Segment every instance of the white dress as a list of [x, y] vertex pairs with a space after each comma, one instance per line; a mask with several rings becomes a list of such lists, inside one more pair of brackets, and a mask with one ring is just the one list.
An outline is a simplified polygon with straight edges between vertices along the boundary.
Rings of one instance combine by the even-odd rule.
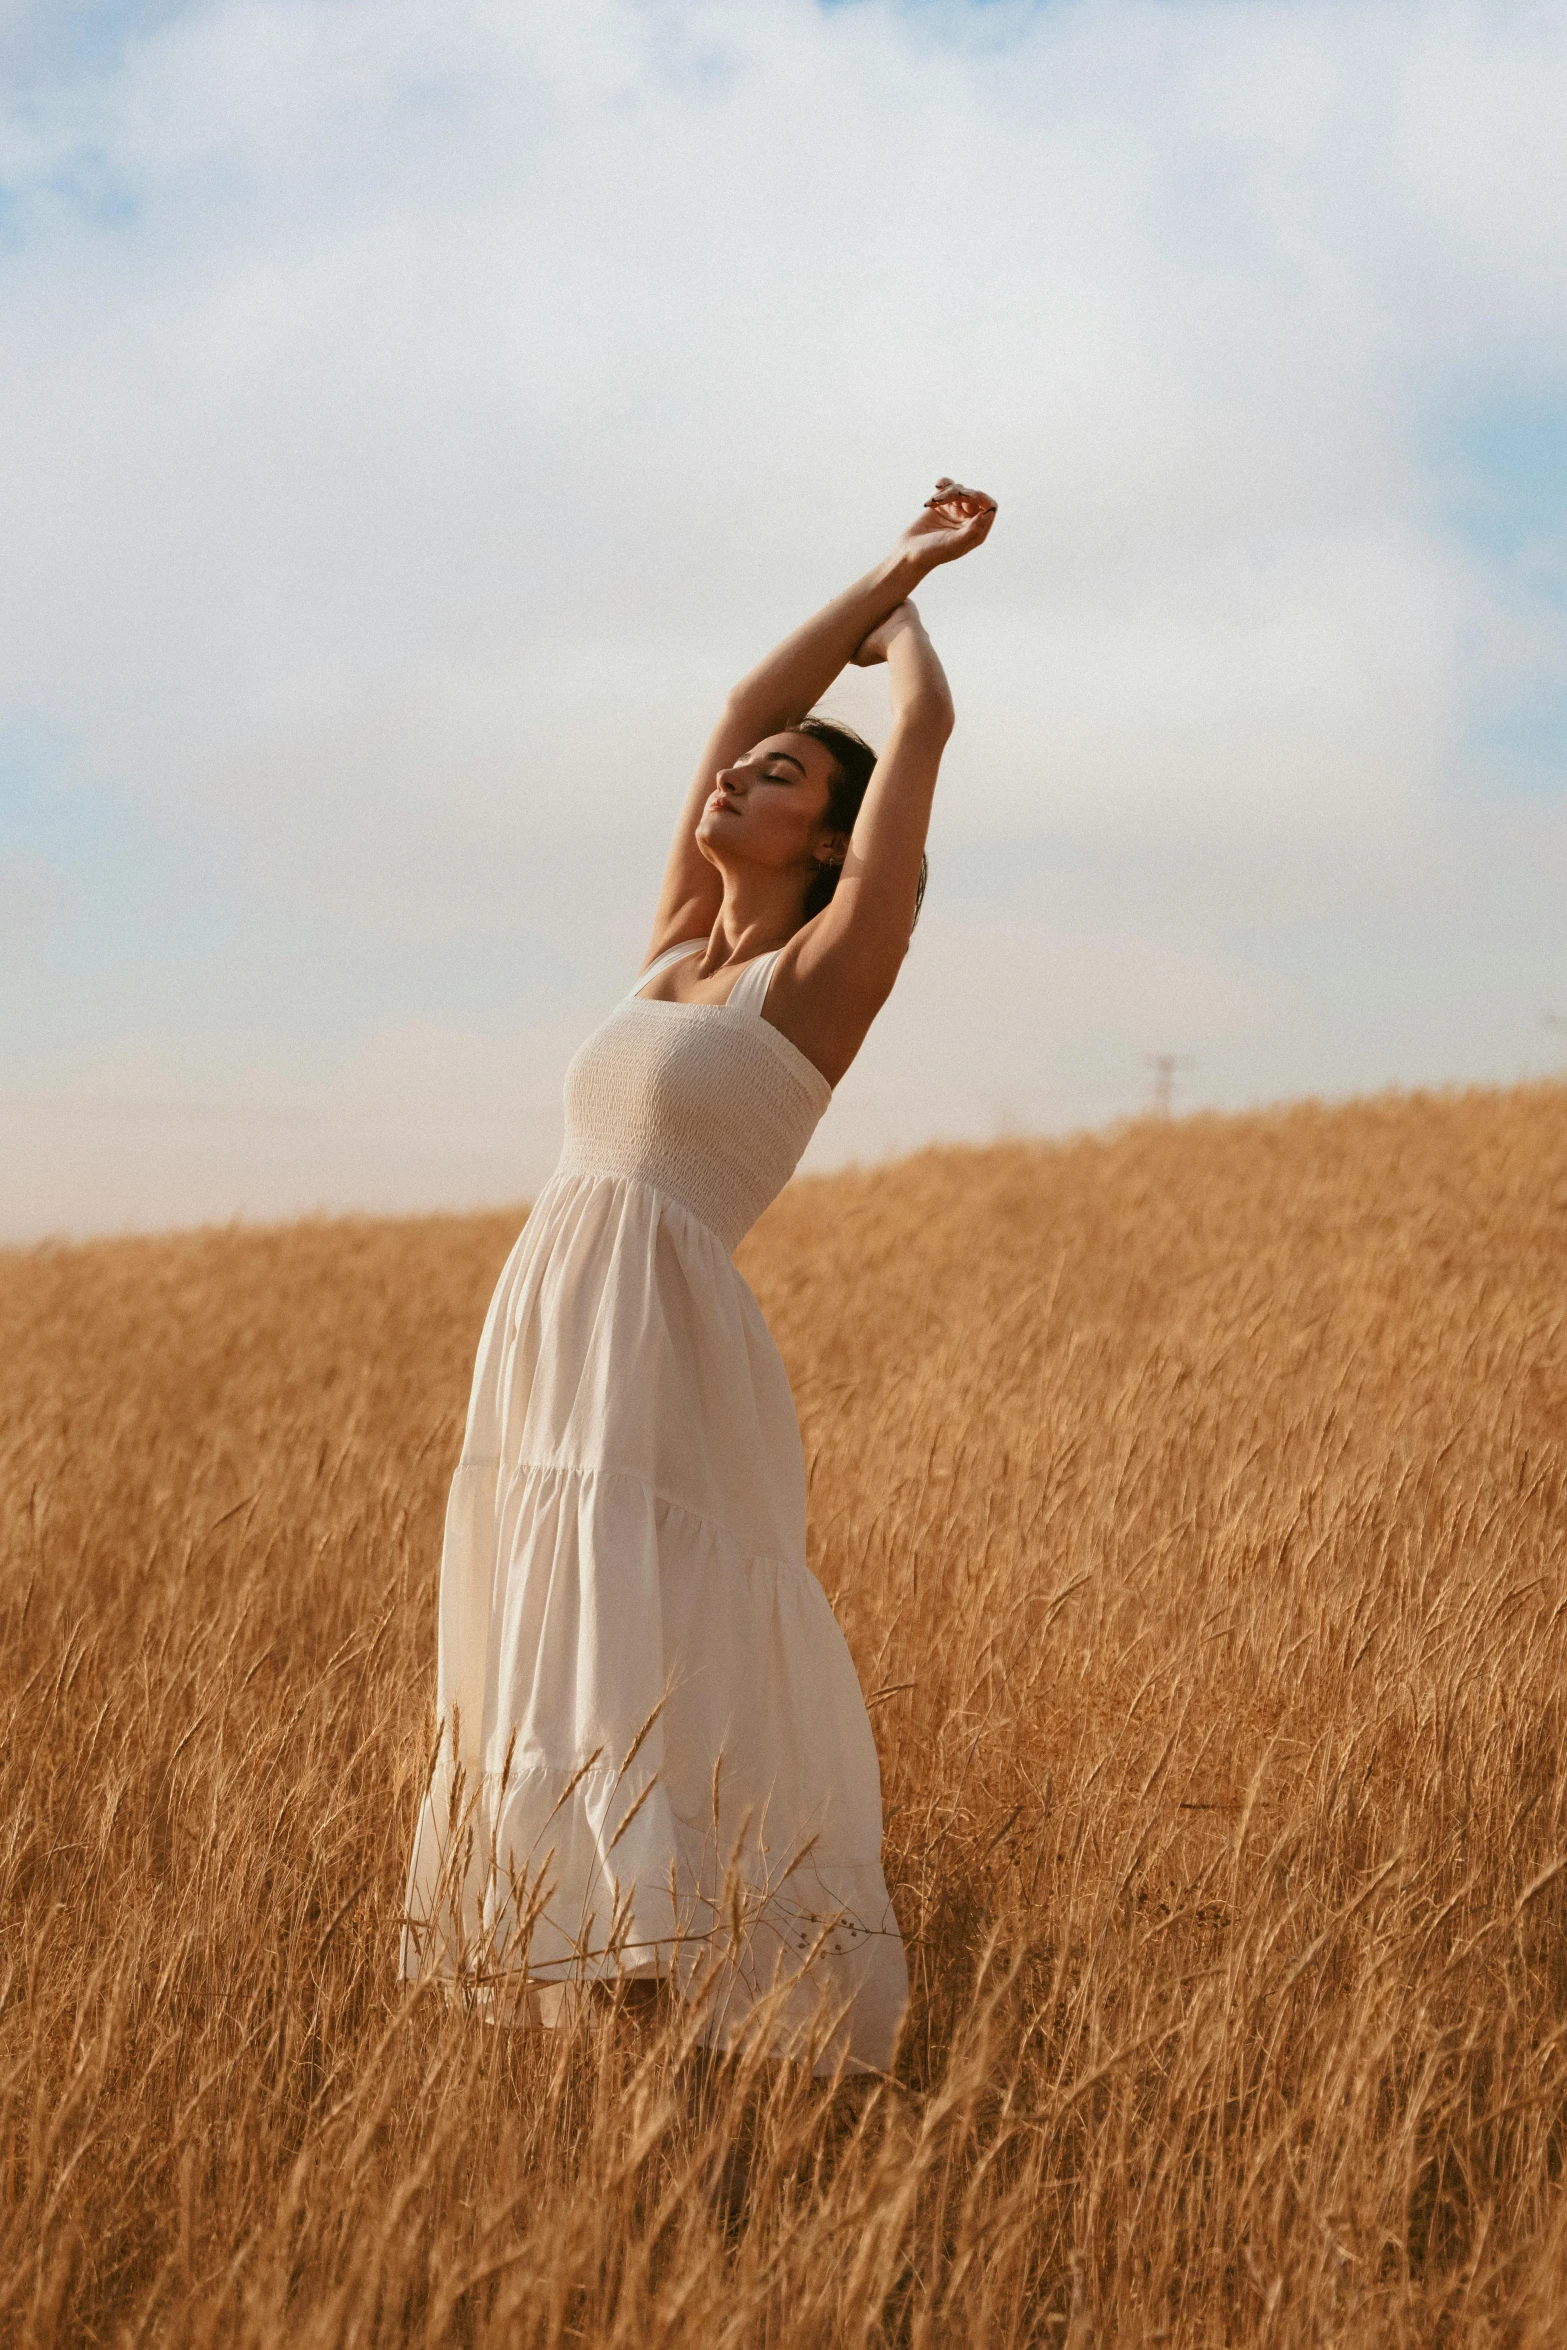
[[[730, 1252], [790, 1176], [832, 1093], [817, 1069], [761, 1013], [776, 956], [749, 963], [723, 1006], [648, 1001], [634, 991], [578, 1051], [565, 1078], [566, 1146], [499, 1278], [480, 1342], [462, 1455], [450, 1490], [441, 1573], [437, 1698], [443, 1736], [413, 1842], [401, 1970], [469, 1982], [483, 1999], [522, 1994], [538, 2021], [556, 2021], [566, 1985], [629, 1973], [668, 1973], [703, 2009], [709, 2043], [729, 2048], [755, 2035], [775, 2053], [810, 2031], [819, 2067], [886, 2067], [908, 1992], [904, 1950], [882, 1876], [880, 1771], [866, 1709], [845, 1640], [805, 1557], [807, 1479], [784, 1364]], [[659, 958], [638, 983], [697, 949], [690, 942]]]

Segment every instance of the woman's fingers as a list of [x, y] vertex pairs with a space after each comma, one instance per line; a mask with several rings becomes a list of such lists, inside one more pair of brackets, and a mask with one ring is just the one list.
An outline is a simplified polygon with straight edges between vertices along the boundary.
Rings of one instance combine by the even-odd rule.
[[936, 493], [926, 502], [927, 506], [955, 519], [967, 520], [980, 513], [995, 511], [995, 502], [987, 493], [969, 488], [943, 476], [936, 485]]

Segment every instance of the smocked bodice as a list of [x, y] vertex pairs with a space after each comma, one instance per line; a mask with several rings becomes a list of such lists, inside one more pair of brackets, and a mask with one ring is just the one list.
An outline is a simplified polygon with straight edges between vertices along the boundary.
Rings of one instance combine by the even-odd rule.
[[585, 1041], [568, 1068], [565, 1084], [566, 1135], [559, 1173], [629, 1178], [647, 1184], [687, 1208], [733, 1249], [792, 1174], [832, 1094], [826, 1080], [789, 1040], [759, 1015], [773, 956], [746, 973], [726, 1005], [683, 1004], [630, 997]]

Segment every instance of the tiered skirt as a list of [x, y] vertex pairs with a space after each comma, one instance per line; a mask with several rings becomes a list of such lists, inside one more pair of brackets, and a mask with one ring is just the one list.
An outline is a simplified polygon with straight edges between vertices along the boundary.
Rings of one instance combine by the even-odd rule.
[[887, 2066], [908, 1992], [903, 1947], [882, 1876], [880, 1767], [848, 1645], [805, 1559], [805, 1470], [788, 1378], [755, 1300], [714, 1232], [667, 1195], [626, 1177], [560, 1174], [543, 1191], [499, 1280], [481, 1339], [462, 1455], [449, 1496], [441, 1574], [438, 1686], [440, 1741], [414, 1838], [401, 1961], [407, 1978], [437, 1971], [498, 2015], [551, 2022], [577, 1986], [627, 1975], [666, 1974], [696, 2006], [709, 2044], [806, 2054], [819, 2070]]

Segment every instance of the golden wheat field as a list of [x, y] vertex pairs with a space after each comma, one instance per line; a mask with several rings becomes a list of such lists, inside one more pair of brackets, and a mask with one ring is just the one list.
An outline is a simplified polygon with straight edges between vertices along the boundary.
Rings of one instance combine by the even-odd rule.
[[683, 2013], [596, 2012], [560, 2034], [492, 2030], [393, 1973], [409, 1834], [431, 1744], [438, 1527], [481, 1316], [518, 1215], [225, 1230], [0, 1258], [4, 1419], [0, 2323], [23, 2344], [618, 2345], [1555, 2344], [1567, 2337], [1567, 1088], [1546, 1087], [1137, 1126], [1105, 1139], [926, 1153], [896, 1167], [795, 1184], [740, 1253], [791, 1369], [811, 1471], [813, 1564], [840, 1613], [874, 1709], [887, 1803], [887, 1874], [910, 1947], [914, 1999], [894, 2076], [838, 2089], [761, 2060], [698, 2064]]

